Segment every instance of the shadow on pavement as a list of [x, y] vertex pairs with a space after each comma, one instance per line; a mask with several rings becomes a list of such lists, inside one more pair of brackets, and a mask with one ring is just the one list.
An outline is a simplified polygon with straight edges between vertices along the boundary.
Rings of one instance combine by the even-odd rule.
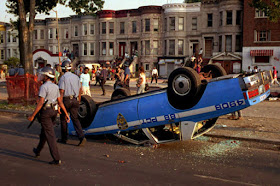
[[7, 155], [5, 156], [10, 156], [23, 159], [34, 161], [44, 163], [48, 163], [47, 161], [43, 161], [43, 160], [36, 159], [32, 156], [29, 154], [28, 154], [21, 152], [13, 151], [8, 149], [0, 148], [0, 154]]

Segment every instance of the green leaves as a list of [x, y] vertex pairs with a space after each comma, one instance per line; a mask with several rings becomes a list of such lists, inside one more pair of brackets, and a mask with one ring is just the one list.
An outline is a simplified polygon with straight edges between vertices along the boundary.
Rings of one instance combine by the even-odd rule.
[[[71, 8], [72, 10], [78, 14], [82, 14], [84, 13], [89, 14], [93, 14], [97, 11], [102, 9], [104, 4], [104, 0], [36, 0], [35, 11], [36, 14], [40, 14], [42, 13], [49, 14], [49, 11], [56, 7], [58, 5], [56, 4], [61, 4]], [[19, 15], [18, 8], [18, 0], [7, 0], [6, 5], [9, 9], [8, 12], [17, 15]], [[27, 15], [30, 11], [30, 0], [24, 0], [25, 10], [25, 11]]]
[[259, 0], [252, 0], [251, 4], [250, 2], [250, 6], [251, 6], [264, 12], [268, 15], [269, 19], [273, 22], [277, 22], [280, 18], [280, 1], [278, 0], [272, 0], [268, 3], [267, 1]]

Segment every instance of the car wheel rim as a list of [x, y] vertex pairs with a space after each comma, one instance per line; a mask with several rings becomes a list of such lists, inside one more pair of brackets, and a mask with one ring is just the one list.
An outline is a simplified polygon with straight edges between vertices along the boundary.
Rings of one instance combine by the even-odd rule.
[[87, 110], [86, 105], [84, 102], [81, 102], [79, 109], [78, 114], [80, 118], [85, 118], [87, 114]]
[[173, 89], [175, 92], [177, 94], [181, 96], [187, 95], [190, 92], [191, 88], [191, 82], [189, 78], [185, 75], [178, 75], [174, 78], [173, 83]]

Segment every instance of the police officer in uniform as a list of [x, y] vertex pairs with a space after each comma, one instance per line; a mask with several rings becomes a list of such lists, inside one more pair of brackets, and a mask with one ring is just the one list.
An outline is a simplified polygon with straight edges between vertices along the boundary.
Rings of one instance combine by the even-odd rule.
[[[78, 99], [81, 100], [81, 91], [82, 93], [81, 84], [78, 76], [70, 72], [71, 68], [71, 63], [68, 61], [63, 61], [62, 65], [61, 66], [62, 70], [65, 74], [60, 78], [58, 86], [59, 86], [60, 92], [61, 97], [63, 97], [63, 102], [68, 112], [70, 112], [70, 116], [72, 121], [78, 137], [80, 141], [78, 145], [78, 146], [82, 146], [86, 143], [86, 139], [82, 130], [82, 127], [78, 117], [79, 102]], [[60, 119], [61, 117], [61, 139], [58, 140], [58, 142], [65, 144], [67, 143], [67, 122], [66, 122], [64, 113], [62, 113]]]
[[47, 141], [48, 144], [53, 161], [48, 163], [55, 165], [60, 165], [61, 161], [57, 146], [56, 141], [55, 133], [53, 128], [55, 119], [57, 115], [57, 103], [65, 113], [65, 120], [70, 121], [69, 116], [63, 104], [62, 100], [60, 96], [59, 89], [57, 85], [53, 83], [55, 76], [54, 71], [48, 67], [44, 67], [40, 72], [38, 77], [38, 81], [43, 81], [44, 83], [40, 88], [38, 101], [37, 102], [37, 106], [35, 110], [32, 115], [28, 117], [28, 121], [32, 121], [38, 112], [40, 112], [40, 117], [42, 129], [41, 128], [40, 140], [37, 148], [34, 148], [33, 151], [35, 153], [35, 157], [39, 157], [40, 153], [44, 146]]

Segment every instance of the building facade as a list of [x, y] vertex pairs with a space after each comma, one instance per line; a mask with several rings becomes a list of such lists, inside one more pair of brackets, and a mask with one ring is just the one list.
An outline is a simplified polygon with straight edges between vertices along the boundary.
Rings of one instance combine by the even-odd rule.
[[262, 70], [271, 70], [274, 65], [278, 71], [278, 78], [280, 75], [279, 71], [280, 69], [280, 22], [274, 23], [270, 21], [265, 13], [254, 8], [249, 5], [250, 1], [248, 0], [244, 0], [244, 29], [243, 33], [244, 37], [243, 42], [243, 70], [246, 71], [250, 65], [251, 69], [255, 66]]
[[124, 57], [125, 53], [138, 56], [138, 65], [142, 65], [149, 76], [153, 66], [157, 66], [161, 76], [166, 77], [176, 68], [180, 66], [193, 55], [197, 57], [200, 50], [205, 62], [219, 63], [225, 68], [228, 73], [240, 72], [241, 68], [242, 40], [242, 24], [243, 4], [243, 0], [202, 0], [202, 3], [190, 3], [168, 4], [161, 6], [146, 6], [128, 10], [103, 10], [98, 12], [96, 16], [85, 15], [81, 16], [77, 15], [59, 19], [49, 18], [42, 20], [36, 20], [35, 23], [33, 42], [34, 51], [38, 49], [45, 49], [50, 51], [50, 54], [58, 54], [58, 51], [65, 51], [69, 50], [73, 55], [78, 63], [102, 63]]

